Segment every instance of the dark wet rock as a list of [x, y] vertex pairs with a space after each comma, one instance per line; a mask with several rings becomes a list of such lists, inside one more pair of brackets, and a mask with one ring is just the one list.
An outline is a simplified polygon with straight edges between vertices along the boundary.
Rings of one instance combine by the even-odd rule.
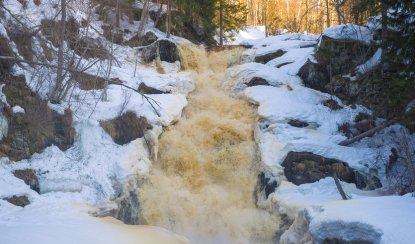
[[127, 196], [123, 198], [119, 204], [119, 209], [116, 217], [120, 220], [124, 222], [126, 224], [139, 224], [139, 217], [138, 219], [140, 209], [140, 205], [137, 193], [133, 191], [130, 191]]
[[263, 85], [270, 85], [268, 81], [266, 79], [259, 77], [253, 77], [250, 81], [245, 84], [249, 87]]
[[314, 63], [309, 60], [307, 60], [307, 62], [303, 65], [299, 71], [299, 75], [303, 81], [304, 85], [307, 87], [324, 92], [329, 92], [326, 88], [327, 84], [329, 84], [330, 80], [329, 74], [328, 73], [325, 68], [320, 65], [316, 63]]
[[30, 186], [30, 188], [38, 193], [40, 192], [40, 190], [39, 181], [35, 171], [32, 169], [24, 169], [22, 170], [15, 170], [13, 173], [14, 176], [24, 181], [25, 183], [26, 184]]
[[343, 107], [339, 105], [337, 101], [333, 99], [328, 99], [324, 101], [323, 100], [323, 105], [331, 109], [332, 110], [339, 110], [343, 108]]
[[296, 152], [290, 151], [282, 164], [284, 167], [284, 172], [287, 180], [297, 185], [316, 182], [326, 177], [332, 177], [335, 172], [340, 180], [350, 183], [355, 183], [359, 189], [374, 189], [382, 186], [377, 176], [376, 172], [372, 171], [368, 174], [357, 171], [351, 168], [344, 162], [337, 160], [328, 158], [308, 152]]
[[308, 123], [304, 121], [293, 119], [294, 120], [290, 120], [289, 119], [288, 124], [294, 127], [301, 128], [303, 128], [309, 126], [309, 123]]
[[157, 35], [153, 32], [151, 31], [147, 31], [144, 36], [140, 37], [141, 36], [136, 35], [126, 42], [127, 45], [131, 47], [143, 46], [147, 46], [157, 41], [158, 39]]
[[146, 117], [137, 117], [135, 113], [131, 112], [127, 112], [122, 115], [112, 120], [106, 121], [101, 121], [100, 124], [103, 129], [111, 136], [115, 143], [122, 145], [126, 144], [130, 142], [135, 139], [143, 137], [144, 133], [147, 129], [151, 127], [148, 123]]
[[180, 61], [180, 57], [179, 50], [175, 43], [169, 40], [163, 39], [164, 40], [159, 40], [148, 46], [141, 49], [142, 51], [142, 58], [145, 63], [149, 63], [158, 58], [160, 58], [160, 61], [164, 61], [166, 62], [173, 63], [177, 61]]
[[3, 198], [3, 200], [7, 201], [12, 204], [17, 206], [24, 207], [30, 204], [30, 202], [27, 196], [19, 196], [13, 195], [15, 196]]
[[307, 152], [289, 152], [282, 164], [284, 167], [284, 171], [285, 175], [289, 181], [297, 185], [308, 183], [312, 183], [317, 181], [326, 177], [330, 177], [336, 172], [340, 180], [348, 182], [353, 183], [355, 178], [353, 170], [348, 167], [345, 163], [338, 160], [330, 159], [311, 153]]
[[143, 82], [139, 85], [138, 91], [143, 94], [164, 94], [167, 92], [164, 92], [155, 88], [148, 86]]
[[265, 198], [266, 200], [270, 194], [273, 193], [278, 186], [278, 183], [275, 177], [269, 172], [264, 172], [263, 170], [258, 176], [258, 186], [259, 190], [258, 193], [263, 194], [264, 194]]
[[12, 160], [17, 161], [22, 159], [29, 158], [32, 154], [41, 152], [45, 148], [54, 144], [62, 150], [66, 150], [73, 145], [75, 135], [75, 131], [72, 125], [72, 113], [68, 108], [62, 115], [50, 109], [47, 101], [42, 99], [40, 96], [33, 92], [27, 87], [23, 76], [16, 77], [8, 75], [3, 77], [4, 86], [3, 90], [11, 107], [18, 105], [24, 109], [26, 113], [14, 113], [8, 106], [3, 106], [3, 112], [7, 117], [9, 126], [7, 136], [0, 142], [0, 157], [8, 157]]
[[279, 50], [269, 53], [261, 55], [256, 56], [254, 59], [255, 62], [265, 64], [270, 61], [276, 58], [280, 57], [286, 53], [287, 52], [280, 49]]

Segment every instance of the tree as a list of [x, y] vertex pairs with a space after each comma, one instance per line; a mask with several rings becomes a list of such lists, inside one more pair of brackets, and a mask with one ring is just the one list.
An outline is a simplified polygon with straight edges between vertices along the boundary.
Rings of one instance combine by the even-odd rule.
[[64, 56], [63, 57], [64, 51], [65, 34], [66, 18], [66, 0], [61, 0], [61, 19], [60, 23], [59, 44], [58, 55], [57, 68], [57, 72], [56, 83], [50, 99], [52, 103], [57, 103], [61, 100], [59, 98], [63, 90], [63, 86], [62, 88], [64, 78], [63, 74]]
[[231, 31], [239, 29], [245, 26], [247, 18], [247, 9], [245, 4], [239, 1], [231, 0], [216, 0], [216, 15], [214, 19], [214, 23], [219, 26], [220, 38], [220, 45], [224, 44], [223, 43], [223, 39], [226, 38], [226, 33], [230, 38], [229, 34]]
[[145, 26], [147, 22], [149, 14], [149, 0], [144, 0], [144, 1], [141, 18], [140, 23], [138, 30], [138, 36], [140, 37], [144, 36], [145, 32]]

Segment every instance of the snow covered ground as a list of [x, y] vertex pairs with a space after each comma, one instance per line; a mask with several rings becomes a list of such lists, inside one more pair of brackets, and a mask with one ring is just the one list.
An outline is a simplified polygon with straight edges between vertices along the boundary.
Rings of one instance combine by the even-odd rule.
[[[281, 213], [295, 219], [302, 210], [306, 209], [309, 225], [307, 231], [315, 237], [315, 241], [320, 242], [327, 238], [339, 238], [347, 241], [358, 240], [370, 240], [374, 243], [415, 243], [415, 236], [411, 230], [414, 225], [414, 218], [410, 217], [414, 211], [415, 198], [408, 196], [381, 196], [383, 191], [361, 191], [353, 184], [342, 182], [343, 188], [352, 199], [343, 202], [332, 178], [324, 178], [317, 182], [297, 186], [287, 181], [283, 175], [282, 162], [289, 151], [308, 152], [345, 162], [351, 167], [366, 172], [371, 168], [377, 169], [383, 182], [386, 178], [384, 174], [391, 147], [397, 143], [387, 135], [392, 130], [399, 131], [400, 125], [392, 126], [383, 132], [347, 147], [337, 144], [347, 138], [338, 131], [338, 126], [345, 123], [352, 123], [356, 115], [361, 112], [372, 113], [363, 106], [346, 106], [336, 97], [304, 87], [297, 74], [300, 68], [308, 59], [313, 60], [314, 48], [309, 46], [318, 41], [316, 36], [300, 34], [285, 34], [256, 40], [243, 40], [244, 45], [248, 44], [253, 47], [242, 54], [245, 63], [232, 68], [229, 72], [230, 76], [235, 79], [234, 93], [247, 99], [252, 103], [258, 105], [259, 120], [256, 131], [256, 140], [260, 149], [262, 161], [276, 176], [280, 176], [280, 185], [268, 199], [272, 206], [276, 206]], [[328, 28], [324, 33], [331, 38], [350, 38], [369, 43], [373, 39], [368, 28], [351, 25]], [[271, 53], [279, 50], [286, 51], [283, 55], [264, 64], [252, 63], [255, 56]], [[302, 226], [293, 224], [292, 229], [283, 236], [282, 243], [295, 243], [305, 236], [298, 236], [298, 231]], [[371, 59], [356, 69], [362, 73], [370, 69], [379, 61], [380, 48]], [[265, 78], [271, 86], [259, 86], [247, 87], [246, 83], [255, 77]], [[329, 99], [334, 99], [343, 108], [333, 111], [321, 103]], [[287, 123], [291, 120], [306, 121], [309, 125], [303, 128], [293, 127]], [[288, 65], [278, 66], [283, 63]]]

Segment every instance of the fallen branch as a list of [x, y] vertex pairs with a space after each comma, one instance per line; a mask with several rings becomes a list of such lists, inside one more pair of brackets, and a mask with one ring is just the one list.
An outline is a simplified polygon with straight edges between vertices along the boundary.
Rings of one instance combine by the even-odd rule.
[[340, 181], [337, 176], [336, 172], [333, 173], [333, 178], [335, 182], [337, 188], [339, 192], [342, 197], [343, 200], [347, 200], [349, 199], [342, 187]]
[[380, 125], [367, 131], [356, 136], [352, 138], [348, 139], [345, 140], [339, 143], [339, 145], [344, 146], [345, 146], [349, 145], [366, 137], [370, 137], [374, 135], [376, 133], [382, 130], [395, 123], [397, 121], [394, 119], [387, 121]]

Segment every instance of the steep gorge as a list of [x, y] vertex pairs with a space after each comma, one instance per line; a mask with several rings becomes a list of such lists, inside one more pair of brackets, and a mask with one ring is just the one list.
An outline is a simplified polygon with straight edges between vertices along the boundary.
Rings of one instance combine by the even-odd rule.
[[237, 61], [241, 51], [237, 49], [206, 53], [204, 49], [187, 45], [180, 46], [182, 64], [185, 69], [192, 70], [196, 88], [190, 95], [181, 121], [167, 129], [161, 136], [159, 144], [159, 156], [146, 183], [139, 189], [140, 213], [139, 219], [142, 224], [161, 226], [188, 237], [192, 243], [272, 243], [279, 226], [279, 217], [255, 206], [254, 194], [260, 167], [260, 161], [253, 136], [253, 126], [255, 122], [255, 111], [247, 101], [231, 97], [223, 84], [227, 80], [226, 71], [228, 64]]

